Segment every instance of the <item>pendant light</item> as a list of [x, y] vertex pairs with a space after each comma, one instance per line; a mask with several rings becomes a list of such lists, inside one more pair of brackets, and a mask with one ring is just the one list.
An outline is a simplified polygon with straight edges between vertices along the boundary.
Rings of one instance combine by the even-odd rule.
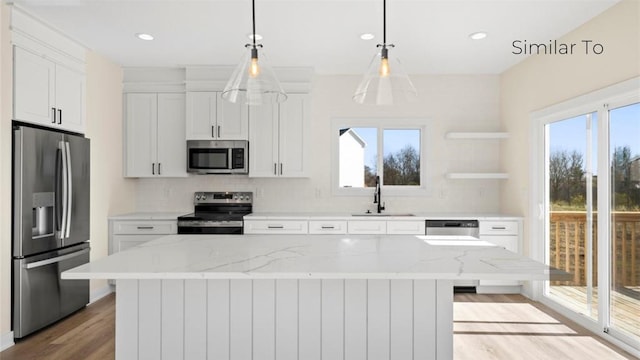
[[233, 103], [241, 103], [249, 105], [261, 105], [268, 102], [281, 102], [287, 100], [287, 95], [283, 90], [272, 69], [265, 60], [264, 52], [260, 52], [258, 57], [259, 49], [262, 49], [262, 45], [256, 43], [255, 0], [252, 0], [252, 44], [245, 44], [246, 51], [241, 61], [234, 71], [231, 77], [224, 88], [222, 95], [223, 99]]
[[355, 102], [362, 104], [390, 105], [413, 101], [417, 99], [417, 91], [408, 76], [403, 70], [397, 58], [389, 58], [389, 50], [395, 47], [393, 44], [387, 44], [386, 39], [386, 0], [383, 0], [383, 43], [376, 46], [379, 50], [374, 56], [361, 82], [355, 92], [353, 98]]

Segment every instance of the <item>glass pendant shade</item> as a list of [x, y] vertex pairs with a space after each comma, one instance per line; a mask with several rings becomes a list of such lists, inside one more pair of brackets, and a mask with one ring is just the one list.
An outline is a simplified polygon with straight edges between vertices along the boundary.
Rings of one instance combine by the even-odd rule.
[[407, 74], [403, 70], [399, 60], [387, 54], [392, 50], [387, 46], [381, 46], [379, 51], [375, 54], [363, 78], [355, 92], [353, 98], [354, 101], [360, 104], [385, 105], [392, 105], [415, 101], [417, 98], [417, 91]]
[[258, 53], [260, 45], [255, 46], [247, 43], [245, 53], [226, 85], [222, 94], [223, 99], [233, 103], [240, 103], [255, 106], [267, 103], [282, 102], [287, 99], [287, 95], [282, 88], [273, 70], [268, 64], [264, 52], [260, 51], [259, 56]]

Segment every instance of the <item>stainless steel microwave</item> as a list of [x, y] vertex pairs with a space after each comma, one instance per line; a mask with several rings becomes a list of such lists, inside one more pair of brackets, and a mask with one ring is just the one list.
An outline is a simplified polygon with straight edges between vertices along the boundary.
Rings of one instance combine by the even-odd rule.
[[240, 140], [187, 140], [187, 172], [201, 174], [248, 174], [248, 141]]

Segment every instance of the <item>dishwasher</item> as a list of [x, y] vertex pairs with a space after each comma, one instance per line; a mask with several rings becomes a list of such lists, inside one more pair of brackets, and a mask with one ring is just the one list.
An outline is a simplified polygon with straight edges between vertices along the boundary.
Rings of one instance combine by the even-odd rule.
[[[451, 242], [460, 243], [464, 242], [464, 245], [471, 245], [476, 244], [480, 245], [482, 242], [479, 237], [479, 224], [478, 220], [426, 220], [425, 232], [425, 240], [429, 243], [446, 243]], [[454, 292], [459, 293], [475, 293], [480, 280], [474, 280], [463, 279], [454, 281]]]

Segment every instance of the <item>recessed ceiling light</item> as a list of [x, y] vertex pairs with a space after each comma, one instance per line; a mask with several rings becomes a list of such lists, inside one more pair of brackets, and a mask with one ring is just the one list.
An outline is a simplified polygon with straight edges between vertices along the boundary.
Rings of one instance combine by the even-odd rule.
[[470, 33], [469, 37], [474, 40], [479, 40], [483, 39], [487, 37], [487, 33], [485, 32], [476, 32], [471, 34]]
[[371, 40], [375, 38], [374, 34], [370, 33], [364, 33], [360, 35], [360, 38], [363, 40]]
[[151, 34], [143, 33], [136, 33], [135, 36], [140, 39], [143, 40], [149, 41], [154, 39], [154, 38]]
[[[262, 35], [258, 34], [255, 34], [255, 40], [258, 41], [262, 40], [263, 39]], [[253, 40], [254, 35], [252, 34], [248, 34], [247, 37], [251, 40]]]

